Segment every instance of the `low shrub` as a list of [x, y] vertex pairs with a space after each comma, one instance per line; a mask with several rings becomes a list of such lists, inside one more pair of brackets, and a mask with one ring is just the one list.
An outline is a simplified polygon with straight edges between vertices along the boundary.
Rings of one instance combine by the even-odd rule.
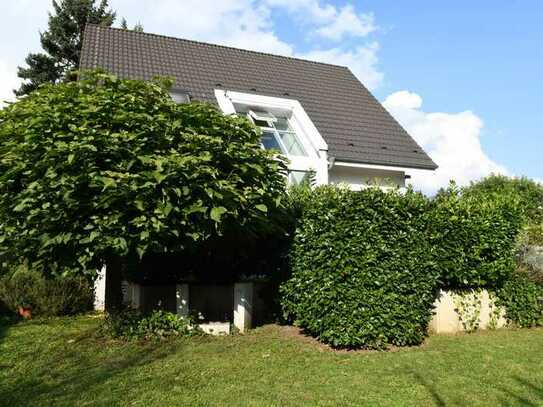
[[506, 313], [506, 317], [509, 323], [521, 327], [543, 326], [543, 287], [529, 280], [521, 271], [513, 275], [502, 287], [496, 290], [496, 294], [498, 298], [498, 305], [504, 306]]
[[291, 199], [299, 217], [290, 255], [292, 275], [281, 287], [282, 305], [285, 318], [294, 322], [322, 341], [335, 347], [347, 347], [384, 348], [388, 345], [412, 345], [421, 343], [425, 337], [438, 284], [438, 270], [432, 259], [432, 250], [426, 237], [429, 208], [429, 201], [421, 194], [409, 191], [404, 194], [397, 192], [384, 192], [376, 188], [355, 192], [340, 187], [326, 186], [310, 191], [307, 187], [291, 192]]
[[92, 309], [94, 294], [91, 284], [86, 279], [73, 277], [67, 278], [54, 278], [48, 279], [36, 272], [20, 270], [10, 275], [6, 275], [0, 278], [0, 299], [12, 312], [16, 312], [20, 307], [31, 308], [33, 316], [57, 316], [78, 314]]
[[126, 340], [147, 339], [163, 339], [174, 336], [193, 336], [201, 333], [190, 317], [182, 317], [172, 313], [160, 310], [154, 311], [147, 316], [135, 310], [128, 309], [117, 313], [111, 313], [107, 314], [102, 327], [102, 332], [106, 335], [113, 338]]
[[443, 288], [461, 288], [494, 287], [502, 285], [511, 275], [515, 268], [516, 240], [523, 223], [522, 211], [515, 199], [509, 195], [489, 194], [463, 194], [456, 187], [452, 186], [436, 196], [432, 204], [430, 228], [430, 240], [436, 261], [439, 265]]

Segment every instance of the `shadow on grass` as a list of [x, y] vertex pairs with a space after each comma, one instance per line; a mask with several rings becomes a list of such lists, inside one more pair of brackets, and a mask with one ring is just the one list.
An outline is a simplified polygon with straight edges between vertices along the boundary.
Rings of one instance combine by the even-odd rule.
[[8, 330], [19, 321], [15, 318], [10, 316], [5, 316], [1, 314], [0, 315], [0, 344], [2, 341], [7, 335]]
[[[107, 400], [112, 394], [103, 394], [112, 389], [109, 383], [117, 376], [130, 373], [126, 380], [132, 380], [132, 375], [140, 377], [134, 381], [143, 379], [138, 374], [143, 366], [159, 361], [182, 349], [183, 344], [178, 342], [128, 344], [107, 342], [97, 337], [95, 328], [81, 333], [78, 337], [67, 345], [65, 341], [50, 348], [47, 355], [40, 355], [28, 363], [32, 367], [17, 372], [17, 377], [8, 384], [0, 384], [0, 405], [12, 405], [63, 404], [78, 404], [82, 398], [87, 402], [97, 394]], [[97, 393], [96, 389], [108, 382], [104, 390]]]
[[442, 407], [447, 405], [445, 401], [439, 394], [436, 388], [430, 383], [419, 373], [415, 371], [411, 371], [411, 373], [416, 380], [425, 387], [430, 394], [431, 396], [434, 401], [434, 405]]
[[[513, 379], [518, 383], [520, 387], [523, 391], [523, 394], [518, 394], [518, 391], [514, 391], [509, 389], [503, 389], [504, 393], [506, 393], [509, 397], [509, 398], [514, 400], [515, 404], [529, 406], [539, 406], [543, 405], [543, 387], [537, 385], [524, 378], [517, 376], [513, 376]], [[509, 402], [504, 404], [510, 404]]]

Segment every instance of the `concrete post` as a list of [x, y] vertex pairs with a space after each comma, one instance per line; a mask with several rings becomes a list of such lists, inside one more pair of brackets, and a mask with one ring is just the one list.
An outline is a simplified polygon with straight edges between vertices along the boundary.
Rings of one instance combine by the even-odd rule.
[[105, 298], [106, 280], [105, 275], [106, 277], [106, 266], [103, 266], [103, 268], [97, 272], [97, 277], [94, 283], [94, 310], [104, 311], [105, 307]]
[[176, 305], [177, 315], [184, 317], [187, 317], [189, 314], [189, 297], [190, 293], [188, 284], [177, 284], [176, 287]]
[[249, 282], [250, 283], [236, 283], [234, 286], [234, 326], [241, 332], [245, 332], [252, 327], [253, 297], [253, 283]]
[[140, 310], [141, 304], [141, 295], [142, 287], [138, 284], [134, 283], [130, 283], [131, 295], [130, 301], [130, 305], [133, 309]]

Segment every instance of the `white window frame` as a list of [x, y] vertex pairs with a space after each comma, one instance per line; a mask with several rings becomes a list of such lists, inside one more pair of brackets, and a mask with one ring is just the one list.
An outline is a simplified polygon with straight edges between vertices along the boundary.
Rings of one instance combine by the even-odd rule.
[[290, 112], [290, 116], [289, 123], [293, 129], [307, 154], [307, 156], [302, 156], [286, 155], [290, 162], [288, 169], [294, 171], [314, 171], [316, 176], [316, 181], [317, 185], [328, 184], [328, 146], [298, 100], [250, 94], [219, 89], [215, 89], [215, 95], [220, 108], [226, 114], [236, 114], [234, 104], [239, 104], [251, 106], [256, 106], [266, 109], [276, 109]]

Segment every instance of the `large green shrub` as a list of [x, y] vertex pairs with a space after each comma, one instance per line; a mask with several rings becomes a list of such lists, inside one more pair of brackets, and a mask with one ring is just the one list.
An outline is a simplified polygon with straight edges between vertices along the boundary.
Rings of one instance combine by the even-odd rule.
[[436, 261], [440, 268], [442, 284], [446, 288], [498, 287], [510, 277], [515, 267], [515, 243], [522, 225], [522, 213], [519, 208], [518, 201], [509, 195], [489, 194], [463, 194], [453, 186], [437, 195], [433, 203], [430, 226], [430, 238]]
[[94, 298], [92, 286], [86, 279], [79, 277], [65, 277], [45, 278], [41, 273], [23, 270], [19, 270], [10, 275], [6, 275], [0, 278], [0, 300], [13, 312], [17, 312], [19, 307], [31, 308], [34, 316], [53, 316], [72, 315], [91, 310]]
[[306, 188], [293, 192], [291, 197], [299, 215], [299, 223], [295, 234], [290, 257], [293, 276], [281, 286], [283, 309], [285, 316], [322, 341], [336, 347], [355, 347], [382, 348], [388, 345], [409, 345], [421, 343], [426, 334], [438, 281], [438, 270], [432, 259], [433, 250], [426, 237], [429, 208], [429, 202], [423, 195], [409, 191], [404, 194], [397, 192], [386, 193], [376, 188], [358, 192], [330, 186], [319, 187], [312, 191]]
[[501, 288], [495, 290], [499, 300], [497, 303], [505, 308], [508, 322], [521, 327], [530, 327], [543, 325], [543, 287], [531, 281], [521, 272], [514, 274]]
[[464, 189], [464, 195], [485, 197], [495, 195], [499, 195], [503, 197], [510, 197], [518, 202], [528, 224], [543, 224], [543, 184], [537, 182], [525, 177], [515, 178], [499, 175], [492, 175], [478, 182], [473, 182], [470, 186]]
[[247, 119], [224, 115], [213, 106], [201, 103], [177, 104], [170, 97], [166, 83], [121, 79], [97, 72], [85, 74], [81, 81], [45, 86], [0, 111], [0, 255], [14, 263], [27, 259], [33, 269], [43, 270], [47, 275], [92, 274], [111, 258], [116, 270], [118, 258], [137, 258], [146, 254], [180, 252], [211, 237], [234, 230], [242, 230], [245, 235], [258, 234], [272, 226], [270, 218], [280, 206], [285, 183], [282, 173], [285, 163], [260, 147], [260, 133]]

